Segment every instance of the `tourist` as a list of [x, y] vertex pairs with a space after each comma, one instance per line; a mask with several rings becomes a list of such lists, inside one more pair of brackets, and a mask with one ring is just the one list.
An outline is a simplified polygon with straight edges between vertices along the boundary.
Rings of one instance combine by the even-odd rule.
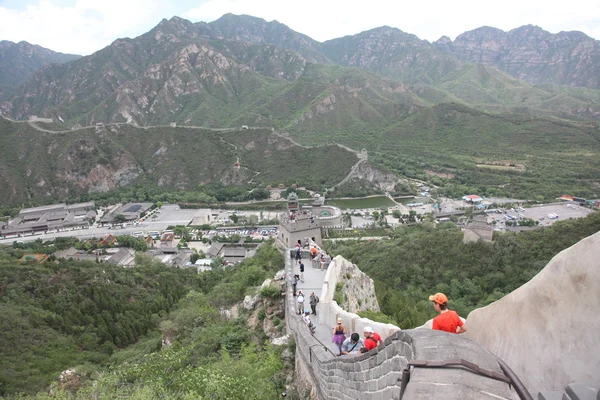
[[292, 279], [293, 296], [296, 296], [297, 282], [298, 284], [299, 276], [296, 274], [295, 274]]
[[359, 354], [361, 353], [360, 349], [364, 347], [364, 342], [360, 338], [359, 333], [352, 333], [350, 337], [345, 340], [342, 345], [341, 353], [342, 355], [353, 354]]
[[368, 326], [363, 329], [363, 333], [365, 337], [363, 349], [361, 349], [361, 352], [367, 352], [379, 346], [383, 342], [379, 334], [373, 331], [371, 327]]
[[299, 260], [299, 267], [300, 273], [299, 277], [302, 283], [303, 281], [304, 283], [304, 269], [305, 267], [301, 260]]
[[326, 256], [325, 252], [322, 252], [320, 258], [320, 267], [321, 271], [325, 271], [326, 261]]
[[342, 345], [346, 338], [347, 331], [343, 323], [342, 318], [337, 318], [337, 324], [333, 327], [333, 331], [332, 342], [336, 344], [338, 348], [338, 355], [342, 355], [341, 354]]
[[314, 315], [316, 315], [316, 307], [319, 302], [319, 300], [318, 296], [316, 296], [314, 292], [312, 292], [309, 299], [309, 303], [311, 307], [312, 313]]
[[316, 246], [314, 244], [310, 251], [311, 255], [311, 259], [315, 259], [318, 253], [318, 250]]
[[309, 315], [310, 314], [310, 310], [309, 309], [305, 309], [304, 312], [304, 316], [303, 314], [302, 319], [307, 326], [312, 335], [313, 333], [314, 335], [316, 328], [312, 322]]
[[304, 295], [301, 290], [298, 292], [297, 299], [297, 305], [298, 315], [300, 315], [303, 313], [304, 309]]
[[461, 319], [456, 312], [448, 309], [448, 299], [446, 295], [442, 293], [436, 293], [435, 295], [429, 296], [429, 300], [433, 302], [434, 309], [440, 314], [433, 319], [432, 330], [440, 330], [456, 334], [461, 334], [467, 331], [463, 321]]
[[300, 247], [296, 247], [295, 252], [295, 260], [299, 261], [300, 259], [301, 261], [301, 249]]

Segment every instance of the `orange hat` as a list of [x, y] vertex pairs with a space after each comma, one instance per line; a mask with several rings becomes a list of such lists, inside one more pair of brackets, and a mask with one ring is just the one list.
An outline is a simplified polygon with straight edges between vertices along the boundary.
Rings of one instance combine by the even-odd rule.
[[443, 304], [448, 302], [448, 299], [446, 295], [442, 293], [437, 293], [434, 295], [429, 296], [429, 300], [432, 301], [436, 302], [438, 304]]

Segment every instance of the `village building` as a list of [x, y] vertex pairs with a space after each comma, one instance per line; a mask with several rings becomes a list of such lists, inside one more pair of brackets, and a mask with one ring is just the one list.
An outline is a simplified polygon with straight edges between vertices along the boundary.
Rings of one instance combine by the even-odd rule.
[[19, 213], [18, 217], [12, 220], [7, 224], [0, 227], [0, 235], [5, 236], [13, 235], [32, 234], [38, 232], [45, 232], [53, 230], [60, 230], [72, 228], [88, 228], [94, 220], [96, 216], [95, 205], [93, 201], [92, 202], [80, 203], [69, 205], [63, 203], [37, 207], [22, 209]]
[[102, 225], [115, 223], [116, 219], [118, 215], [123, 215], [123, 222], [129, 221], [133, 221], [138, 219], [150, 209], [153, 205], [153, 203], [128, 203], [124, 205], [116, 208], [107, 213], [101, 218], [100, 222]]
[[465, 226], [464, 230], [463, 243], [478, 242], [476, 241], [482, 240], [486, 242], [491, 242], [493, 234], [493, 226], [487, 223], [487, 217], [484, 215], [475, 215], [472, 220]]

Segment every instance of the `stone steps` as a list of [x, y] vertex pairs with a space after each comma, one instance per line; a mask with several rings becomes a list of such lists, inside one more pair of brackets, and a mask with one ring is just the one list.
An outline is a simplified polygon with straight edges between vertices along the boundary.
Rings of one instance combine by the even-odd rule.
[[581, 383], [573, 383], [568, 385], [567, 386], [564, 392], [554, 391], [543, 391], [538, 393], [538, 400], [600, 400], [600, 383], [595, 384]]

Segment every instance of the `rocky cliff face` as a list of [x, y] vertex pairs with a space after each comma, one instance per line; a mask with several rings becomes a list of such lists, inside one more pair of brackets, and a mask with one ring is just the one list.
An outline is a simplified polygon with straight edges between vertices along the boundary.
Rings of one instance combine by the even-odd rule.
[[375, 293], [374, 281], [364, 273], [355, 265], [341, 257], [335, 257], [336, 264], [339, 264], [337, 280], [338, 285], [343, 283], [342, 290], [344, 302], [338, 305], [348, 312], [353, 313], [369, 310], [379, 312], [380, 308]]
[[561, 85], [600, 88], [600, 42], [580, 32], [563, 32], [552, 34], [536, 26], [528, 25], [506, 32], [492, 27], [483, 27], [461, 34], [453, 42], [444, 37], [435, 43], [439, 49], [448, 54], [454, 55], [466, 62], [483, 63], [493, 65], [515, 77], [534, 84], [554, 83]]

